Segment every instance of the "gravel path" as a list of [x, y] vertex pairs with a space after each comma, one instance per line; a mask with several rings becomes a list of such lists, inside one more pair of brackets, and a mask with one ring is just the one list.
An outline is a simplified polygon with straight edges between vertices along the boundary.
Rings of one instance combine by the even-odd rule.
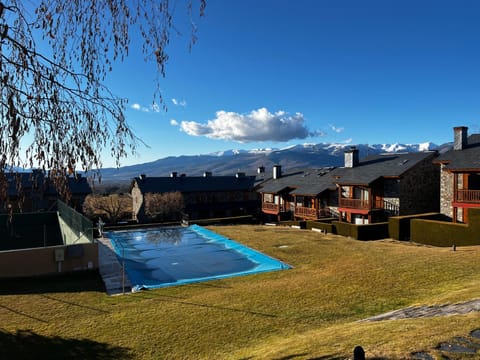
[[472, 312], [480, 312], [480, 299], [477, 299], [461, 303], [440, 305], [407, 307], [407, 308], [397, 310], [371, 317], [360, 321], [362, 322], [366, 322], [412, 318], [421, 318], [465, 314]]

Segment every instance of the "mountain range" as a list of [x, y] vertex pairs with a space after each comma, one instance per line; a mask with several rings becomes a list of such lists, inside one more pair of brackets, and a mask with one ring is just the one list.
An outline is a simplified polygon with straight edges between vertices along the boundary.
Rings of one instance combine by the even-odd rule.
[[[281, 165], [285, 171], [303, 168], [315, 168], [329, 166], [342, 166], [344, 162], [344, 150], [351, 148], [349, 144], [321, 143], [317, 144], [309, 144], [297, 145], [281, 149], [275, 149], [271, 148], [251, 150], [232, 150], [200, 155], [182, 156], [171, 156], [146, 163], [116, 168], [105, 168], [101, 170], [102, 181], [126, 181], [143, 174], [150, 176], [170, 176], [171, 171], [188, 176], [201, 176], [206, 172], [210, 172], [214, 175], [233, 175], [238, 172], [242, 172], [248, 175], [255, 175], [258, 168], [262, 166], [268, 171], [275, 165]], [[359, 150], [360, 159], [368, 155], [383, 153], [412, 152], [436, 150], [442, 153], [451, 147], [451, 142], [440, 146], [430, 142], [417, 144], [376, 144], [372, 145], [364, 144], [355, 145]]]

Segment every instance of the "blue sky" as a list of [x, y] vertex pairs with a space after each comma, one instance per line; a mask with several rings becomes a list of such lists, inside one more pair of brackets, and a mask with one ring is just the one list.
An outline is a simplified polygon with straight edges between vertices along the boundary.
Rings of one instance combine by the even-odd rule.
[[[128, 98], [127, 120], [136, 133], [150, 148], [139, 146], [138, 154], [122, 161], [122, 165], [142, 163], [169, 156], [199, 154], [229, 149], [280, 148], [296, 144], [328, 142], [349, 143], [414, 143], [430, 141], [439, 144], [453, 140], [453, 126], [466, 125], [473, 132], [480, 132], [480, 2], [460, 0], [445, 1], [439, 0], [309, 0], [207, 0], [206, 16], [198, 21], [198, 43], [188, 52], [189, 33], [171, 39], [165, 78], [160, 81], [167, 112], [152, 105], [156, 68], [134, 52], [125, 63], [118, 65], [108, 79], [108, 84], [116, 95]], [[184, 20], [181, 10], [178, 5], [178, 21]], [[113, 166], [106, 156], [104, 166]]]

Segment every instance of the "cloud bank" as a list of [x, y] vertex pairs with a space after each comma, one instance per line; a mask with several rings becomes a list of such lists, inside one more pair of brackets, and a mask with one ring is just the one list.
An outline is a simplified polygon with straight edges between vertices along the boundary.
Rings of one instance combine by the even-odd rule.
[[304, 139], [308, 137], [321, 136], [326, 135], [322, 132], [318, 131], [310, 132], [306, 126], [304, 117], [302, 113], [289, 114], [283, 111], [272, 113], [265, 108], [261, 108], [246, 114], [242, 114], [233, 112], [219, 111], [216, 114], [216, 118], [205, 123], [201, 123], [193, 121], [181, 121], [180, 126], [181, 130], [190, 135], [195, 136], [203, 136], [214, 139], [220, 139], [234, 141], [242, 143], [267, 141], [284, 142], [294, 139]]

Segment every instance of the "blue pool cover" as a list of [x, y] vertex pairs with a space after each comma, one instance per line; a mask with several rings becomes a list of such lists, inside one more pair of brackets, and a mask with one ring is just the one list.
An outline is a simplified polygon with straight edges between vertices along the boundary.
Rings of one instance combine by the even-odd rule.
[[132, 290], [164, 287], [224, 278], [278, 270], [287, 269], [291, 266], [199, 226], [193, 225], [186, 228], [156, 228], [122, 231], [114, 231], [106, 232], [121, 262], [125, 260], [125, 269], [132, 285]]

